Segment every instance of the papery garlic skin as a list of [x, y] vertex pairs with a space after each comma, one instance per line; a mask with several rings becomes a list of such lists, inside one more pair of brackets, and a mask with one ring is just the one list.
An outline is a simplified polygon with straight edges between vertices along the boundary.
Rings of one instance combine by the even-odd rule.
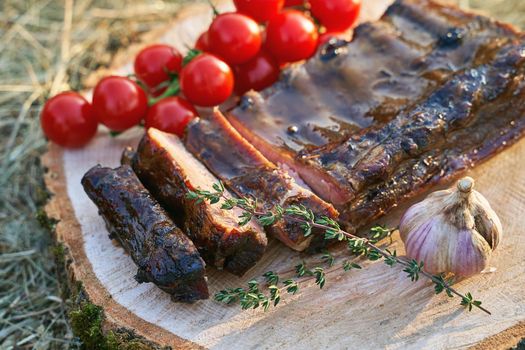
[[480, 272], [487, 267], [491, 253], [496, 247], [501, 239], [502, 231], [501, 222], [486, 199], [478, 192], [473, 190], [474, 182], [472, 178], [466, 177], [457, 182], [456, 187], [447, 190], [437, 191], [429, 195], [422, 201], [410, 207], [401, 219], [399, 230], [406, 249], [407, 256], [424, 263], [424, 270], [432, 274], [445, 273], [452, 273], [459, 277], [467, 277]]

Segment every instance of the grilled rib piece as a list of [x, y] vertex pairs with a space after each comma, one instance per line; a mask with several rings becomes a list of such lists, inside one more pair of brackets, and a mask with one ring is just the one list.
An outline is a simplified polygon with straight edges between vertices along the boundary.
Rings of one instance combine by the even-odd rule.
[[[204, 166], [187, 151], [181, 141], [175, 136], [150, 128], [139, 144], [136, 155], [133, 161], [133, 168], [143, 183], [181, 225], [192, 240], [206, 262], [220, 269], [225, 269], [237, 275], [242, 275], [260, 259], [267, 244], [267, 238], [261, 227], [253, 221], [242, 227], [238, 225], [240, 210], [236, 209], [231, 211], [221, 209], [219, 204], [212, 204], [191, 200], [186, 197], [187, 193], [197, 189], [214, 191], [211, 186], [218, 181]], [[227, 190], [225, 196], [232, 196]]]
[[440, 5], [428, 0], [397, 0], [387, 11], [380, 21], [362, 24], [355, 29], [351, 43], [337, 42], [329, 44], [317, 56], [301, 66], [288, 70], [281, 81], [260, 94], [253, 92], [246, 95], [240, 105], [229, 114], [230, 121], [251, 143], [274, 163], [286, 163], [299, 173], [305, 182], [321, 197], [337, 205], [345, 205], [354, 195], [346, 189], [336, 175], [327, 174], [324, 167], [316, 162], [321, 147], [339, 143], [369, 128], [378, 129], [393, 119], [401, 112], [410, 109], [426, 100], [431, 93], [458, 72], [491, 61], [500, 48], [516, 40], [516, 34], [510, 27], [496, 23], [485, 17], [469, 14], [453, 7]]
[[[520, 138], [525, 133], [525, 79], [525, 42], [502, 48], [490, 65], [481, 65], [458, 74], [436, 91], [423, 103], [409, 112], [400, 114], [397, 118], [383, 128], [349, 140], [325, 153], [327, 162], [353, 164], [345, 179], [352, 187], [355, 196], [345, 211], [345, 219], [358, 226], [368, 222], [400, 201], [442, 180], [451, 178], [491, 156]], [[348, 149], [358, 150], [355, 154], [349, 154]], [[342, 158], [338, 158], [341, 152], [345, 154]]]
[[449, 7], [445, 7], [426, 0], [397, 0], [379, 22], [362, 25], [356, 29], [353, 42], [332, 42], [318, 56], [301, 67], [290, 69], [281, 83], [259, 94], [250, 92], [227, 117], [246, 139], [274, 163], [283, 163], [295, 170], [318, 195], [336, 205], [343, 220], [357, 228], [370, 222], [397, 204], [436, 183], [450, 178], [495, 154], [521, 137], [525, 128], [525, 106], [523, 102], [524, 39], [508, 26]]
[[[213, 173], [224, 182], [227, 188], [239, 196], [256, 198], [264, 210], [271, 210], [277, 205], [284, 207], [295, 205], [303, 205], [313, 210], [316, 215], [337, 218], [338, 213], [333, 206], [325, 202], [310, 191], [302, 187], [285, 171], [276, 167], [242, 137], [217, 109], [208, 118], [195, 120], [187, 127], [184, 141], [187, 149], [204, 164]], [[326, 245], [322, 230], [313, 229], [311, 236], [306, 237], [299, 223], [289, 221], [280, 222], [266, 228], [268, 232], [294, 250], [302, 251], [309, 247], [314, 250]]]
[[125, 165], [115, 169], [105, 168], [96, 166], [89, 170], [82, 179], [82, 184], [87, 194], [97, 206], [101, 215], [105, 221], [111, 237], [117, 240], [130, 255], [138, 267], [136, 279], [140, 282], [152, 282], [160, 288], [171, 295], [174, 301], [191, 302], [201, 299], [207, 299], [209, 295], [205, 275], [205, 265], [193, 243], [173, 222], [166, 213], [142, 185], [129, 166]]

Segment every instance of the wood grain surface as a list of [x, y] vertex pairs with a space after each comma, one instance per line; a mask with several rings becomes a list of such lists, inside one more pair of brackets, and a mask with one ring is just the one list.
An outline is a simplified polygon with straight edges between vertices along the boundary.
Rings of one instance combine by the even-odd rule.
[[[42, 159], [47, 169], [46, 184], [54, 196], [45, 209], [49, 215], [60, 220], [57, 226], [57, 239], [65, 245], [71, 260], [70, 271], [74, 279], [82, 282], [90, 301], [103, 307], [108, 328], [126, 327], [161, 345], [169, 345], [176, 349], [210, 348], [217, 349], [264, 349], [278, 347], [285, 349], [452, 349], [473, 347], [482, 349], [509, 348], [525, 335], [525, 235], [523, 231], [525, 207], [525, 139], [469, 173], [477, 181], [476, 188], [485, 195], [500, 216], [504, 229], [504, 238], [491, 260], [496, 272], [482, 274], [455, 284], [458, 291], [470, 291], [492, 311], [492, 317], [476, 310], [469, 313], [459, 306], [459, 300], [434, 295], [431, 283], [425, 280], [411, 283], [397, 267], [392, 269], [381, 263], [364, 262], [362, 270], [344, 273], [337, 264], [328, 271], [326, 287], [322, 290], [310, 283], [302, 284], [300, 293], [294, 296], [285, 295], [280, 305], [267, 312], [260, 310], [241, 311], [239, 307], [222, 305], [211, 300], [188, 305], [170, 302], [169, 296], [151, 284], [138, 284], [133, 277], [137, 269], [128, 255], [111, 241], [95, 206], [85, 194], [80, 184], [80, 178], [93, 165], [117, 166], [123, 146], [136, 145], [142, 131], [137, 129], [111, 139], [104, 129], [84, 150], [66, 151], [52, 145]], [[214, 269], [208, 269], [210, 292], [214, 293], [225, 287], [239, 286], [269, 270], [287, 274], [302, 260], [315, 260], [320, 257], [306, 257], [291, 251], [275, 241], [271, 241], [264, 259], [242, 279]], [[168, 42], [183, 50], [204, 30], [211, 19], [211, 13], [207, 7], [194, 5], [184, 11], [159, 38], [159, 42]], [[388, 0], [369, 0], [364, 2], [363, 20], [378, 18], [388, 4]], [[121, 59], [134, 57], [128, 53], [119, 57], [117, 74], [130, 72], [131, 65]], [[396, 226], [403, 208], [397, 208], [381, 222]], [[395, 236], [391, 248], [403, 253], [399, 238]], [[343, 255], [343, 250], [334, 247], [334, 255]]]

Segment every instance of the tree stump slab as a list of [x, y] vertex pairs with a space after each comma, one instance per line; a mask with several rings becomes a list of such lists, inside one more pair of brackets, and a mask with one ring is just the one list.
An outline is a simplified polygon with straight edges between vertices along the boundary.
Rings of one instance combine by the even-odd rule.
[[[53, 196], [46, 208], [47, 215], [59, 220], [56, 229], [57, 240], [65, 246], [71, 275], [75, 281], [79, 281], [91, 302], [103, 308], [106, 329], [126, 328], [157, 344], [178, 349], [210, 348], [215, 349], [263, 349], [270, 348], [293, 349], [349, 348], [364, 349], [450, 349], [474, 347], [480, 349], [507, 348], [516, 344], [525, 333], [525, 139], [468, 173], [477, 180], [477, 189], [486, 196], [502, 220], [505, 235], [492, 260], [495, 272], [481, 274], [458, 283], [454, 286], [461, 291], [470, 291], [492, 311], [492, 317], [477, 310], [469, 313], [459, 306], [458, 298], [449, 299], [443, 295], [434, 295], [431, 283], [423, 279], [413, 284], [397, 267], [392, 269], [381, 263], [363, 263], [363, 269], [345, 273], [337, 264], [329, 270], [325, 287], [321, 291], [314, 283], [302, 285], [297, 295], [284, 295], [279, 306], [268, 311], [256, 310], [241, 311], [238, 306], [225, 306], [210, 299], [190, 305], [172, 302], [169, 296], [152, 284], [138, 284], [134, 278], [136, 267], [124, 250], [110, 240], [102, 219], [80, 185], [82, 175], [94, 165], [117, 166], [123, 147], [136, 145], [143, 131], [138, 129], [113, 138], [101, 130], [94, 141], [81, 150], [64, 150], [52, 144], [41, 160], [47, 169], [46, 184]], [[212, 294], [226, 287], [244, 286], [246, 282], [269, 270], [280, 272], [291, 271], [304, 257], [272, 240], [262, 261], [242, 278], [210, 268], [208, 272], [210, 290]], [[211, 22], [211, 13], [207, 5], [189, 5], [163, 33], [153, 35], [150, 42], [167, 42], [184, 51]], [[366, 0], [361, 20], [377, 19], [388, 5], [389, 0]], [[130, 73], [134, 49], [121, 56], [114, 71], [118, 74]], [[381, 222], [396, 225], [404, 208], [398, 208]], [[395, 236], [391, 249], [404, 253], [399, 237]]]

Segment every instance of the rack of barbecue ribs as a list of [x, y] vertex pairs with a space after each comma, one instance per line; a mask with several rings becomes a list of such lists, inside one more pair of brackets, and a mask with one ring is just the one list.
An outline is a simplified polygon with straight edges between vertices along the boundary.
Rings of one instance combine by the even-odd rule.
[[[525, 37], [511, 27], [487, 18], [427, 0], [398, 0], [391, 5], [379, 21], [358, 25], [351, 41], [331, 40], [311, 60], [285, 69], [278, 83], [260, 92], [251, 91], [241, 97], [237, 106], [222, 112], [204, 113], [190, 124], [183, 139], [151, 129], [145, 134], [136, 154], [127, 150], [122, 161], [131, 165], [142, 182], [194, 245], [208, 265], [241, 274], [253, 266], [262, 255], [266, 245], [266, 232], [294, 250], [318, 250], [326, 244], [321, 231], [305, 237], [296, 223], [285, 221], [264, 229], [252, 222], [243, 228], [236, 225], [239, 213], [223, 210], [216, 206], [188, 201], [183, 194], [195, 188], [205, 189], [220, 180], [227, 186], [226, 196], [256, 197], [263, 210], [277, 206], [304, 205], [320, 216], [328, 216], [339, 221], [347, 230], [354, 231], [372, 222], [395, 206], [440, 182], [447, 181], [500, 152], [523, 136], [525, 129]], [[100, 210], [104, 217], [112, 215], [112, 211]], [[125, 250], [136, 249], [123, 241]], [[127, 241], [135, 234], [143, 234], [130, 230]], [[148, 251], [134, 251], [148, 257]], [[148, 279], [162, 287], [159, 280]], [[99, 206], [105, 202], [93, 198]], [[98, 196], [115, 196], [108, 192]]]
[[522, 136], [525, 128], [524, 78], [525, 38], [510, 27], [482, 16], [466, 13], [454, 7], [439, 5], [429, 0], [397, 0], [378, 21], [357, 26], [352, 42], [333, 41], [321, 49], [315, 58], [284, 73], [280, 81], [262, 92], [250, 92], [243, 96], [239, 105], [227, 114], [229, 121], [252, 145], [274, 164], [291, 169], [318, 195], [335, 206], [348, 229], [356, 229], [374, 220], [396, 205], [440, 181], [449, 179], [495, 154]]

